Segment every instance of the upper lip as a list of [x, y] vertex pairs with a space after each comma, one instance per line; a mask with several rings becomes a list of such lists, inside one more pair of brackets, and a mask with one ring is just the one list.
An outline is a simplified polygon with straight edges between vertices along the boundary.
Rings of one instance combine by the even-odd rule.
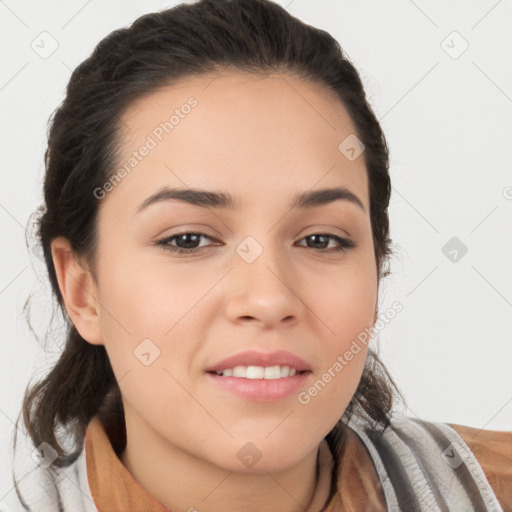
[[297, 370], [295, 371], [310, 371], [311, 367], [305, 360], [289, 352], [281, 350], [267, 353], [253, 350], [248, 350], [228, 357], [207, 368], [206, 372], [222, 372], [223, 370], [237, 366], [258, 366], [267, 367], [279, 365], [280, 366], [288, 366]]

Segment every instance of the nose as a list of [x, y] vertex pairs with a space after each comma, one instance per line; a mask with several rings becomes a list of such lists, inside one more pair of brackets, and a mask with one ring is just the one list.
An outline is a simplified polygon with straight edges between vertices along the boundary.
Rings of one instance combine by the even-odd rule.
[[299, 321], [304, 312], [305, 306], [300, 294], [300, 281], [294, 273], [294, 269], [286, 260], [284, 250], [273, 249], [269, 246], [261, 247], [261, 253], [254, 259], [245, 257], [244, 249], [249, 248], [248, 254], [257, 248], [241, 244], [242, 248], [234, 255], [234, 269], [230, 272], [229, 293], [226, 310], [227, 315], [231, 321], [237, 323], [241, 322], [259, 324], [264, 328], [272, 328], [284, 323], [291, 325]]

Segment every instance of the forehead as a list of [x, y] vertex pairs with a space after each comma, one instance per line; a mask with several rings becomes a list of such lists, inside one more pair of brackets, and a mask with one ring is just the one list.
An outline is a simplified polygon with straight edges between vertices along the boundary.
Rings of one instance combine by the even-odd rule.
[[[112, 200], [123, 192], [124, 198], [136, 200], [162, 186], [228, 190], [245, 205], [251, 202], [294, 195], [305, 190], [344, 185], [357, 195], [368, 209], [367, 178], [363, 155], [351, 162], [340, 149], [340, 143], [355, 134], [355, 129], [344, 106], [334, 93], [322, 86], [284, 74], [257, 76], [239, 73], [223, 73], [202, 75], [173, 85], [163, 87], [133, 103], [122, 115], [122, 142], [119, 157], [119, 167], [132, 161], [128, 174], [111, 194]], [[140, 151], [145, 146], [151, 149]]]

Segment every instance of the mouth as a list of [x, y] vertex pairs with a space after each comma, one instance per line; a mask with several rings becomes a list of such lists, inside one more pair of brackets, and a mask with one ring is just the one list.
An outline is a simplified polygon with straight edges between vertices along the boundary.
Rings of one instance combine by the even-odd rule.
[[307, 384], [309, 378], [313, 373], [313, 368], [306, 360], [288, 351], [280, 350], [273, 352], [263, 352], [256, 350], [249, 350], [229, 356], [205, 369], [205, 374], [209, 383], [213, 385], [216, 389], [247, 400], [262, 402], [276, 401], [291, 397]]
[[239, 365], [231, 368], [226, 368], [221, 371], [208, 371], [208, 373], [223, 377], [232, 377], [241, 379], [260, 380], [274, 380], [283, 379], [307, 373], [311, 373], [310, 370], [299, 370], [296, 368], [284, 365], [265, 366], [247, 366]]
[[252, 366], [237, 366], [219, 371], [206, 371], [207, 381], [213, 385], [216, 390], [240, 398], [246, 401], [259, 402], [275, 402], [295, 396], [306, 387], [312, 374], [312, 370], [298, 370], [292, 367], [275, 365], [270, 367]]

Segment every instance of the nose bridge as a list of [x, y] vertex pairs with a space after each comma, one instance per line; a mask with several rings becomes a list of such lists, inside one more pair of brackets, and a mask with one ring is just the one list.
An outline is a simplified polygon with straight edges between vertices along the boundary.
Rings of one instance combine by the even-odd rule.
[[[250, 281], [270, 280], [272, 282], [276, 280], [282, 284], [285, 279], [284, 270], [286, 266], [284, 251], [284, 247], [279, 246], [273, 239], [272, 235], [267, 234], [265, 235], [260, 234], [258, 235], [248, 235], [237, 245], [235, 250], [238, 256], [237, 267]], [[281, 279], [276, 278], [277, 273]]]
[[249, 235], [238, 244], [235, 249], [236, 253], [233, 276], [235, 280], [231, 297], [237, 299], [232, 303], [237, 305], [230, 309], [231, 314], [245, 317], [250, 316], [266, 322], [277, 321], [283, 318], [297, 314], [297, 302], [301, 302], [292, 287], [291, 278], [292, 267], [286, 260], [285, 247], [277, 243], [272, 235], [266, 235]]

